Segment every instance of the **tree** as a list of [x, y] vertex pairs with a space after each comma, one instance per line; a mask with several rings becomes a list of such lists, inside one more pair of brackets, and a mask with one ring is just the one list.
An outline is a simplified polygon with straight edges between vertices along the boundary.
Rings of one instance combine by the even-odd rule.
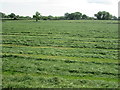
[[44, 20], [48, 20], [48, 17], [46, 16], [42, 16], [41, 19]]
[[70, 14], [69, 13], [65, 13], [64, 16], [66, 20], [69, 20], [69, 16]]
[[120, 20], [120, 16], [119, 15], [118, 20]]
[[112, 19], [112, 15], [108, 12], [104, 11], [100, 11], [96, 14], [94, 14], [95, 18], [96, 16], [98, 20], [107, 20]]
[[33, 14], [33, 18], [37, 19], [36, 20], [36, 23], [40, 18], [40, 13], [38, 12], [36, 12], [34, 16]]
[[82, 16], [82, 13], [78, 12], [73, 12], [75, 13], [65, 13], [64, 16], [66, 20], [80, 20]]
[[84, 14], [82, 15], [82, 19], [88, 19], [88, 16]]
[[55, 18], [53, 16], [49, 15], [48, 18], [48, 20], [53, 20]]
[[19, 19], [19, 15], [15, 15], [17, 16], [14, 16], [14, 20], [15, 20]]
[[0, 18], [6, 18], [6, 17], [5, 13], [0, 12]]
[[82, 16], [82, 13], [78, 12], [74, 12], [76, 13], [73, 13], [74, 17], [74, 20], [80, 20]]
[[114, 20], [115, 20], [119, 19], [115, 16], [112, 16], [113, 21]]
[[15, 19], [16, 17], [17, 16], [13, 13], [9, 14], [11, 15], [7, 15], [12, 19]]
[[92, 17], [88, 17], [88, 20], [94, 20], [96, 18]]
[[65, 19], [64, 16], [60, 16], [56, 18], [58, 18], [58, 20], [64, 20]]

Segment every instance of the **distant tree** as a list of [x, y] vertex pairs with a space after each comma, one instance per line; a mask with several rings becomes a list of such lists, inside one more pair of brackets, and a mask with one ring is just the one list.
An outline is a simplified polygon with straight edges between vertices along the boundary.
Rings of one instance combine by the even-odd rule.
[[88, 17], [88, 20], [94, 20], [96, 18], [92, 17]]
[[88, 16], [84, 14], [82, 15], [82, 19], [88, 19]]
[[82, 16], [82, 13], [78, 12], [73, 12], [75, 13], [65, 13], [64, 16], [66, 20], [80, 20]]
[[27, 20], [32, 18], [29, 16], [21, 16], [17, 15], [17, 17], [16, 15], [17, 19], [24, 19]]
[[14, 16], [14, 20], [15, 20], [19, 19], [19, 15], [15, 15], [17, 16]]
[[96, 14], [94, 14], [95, 18], [96, 16], [98, 20], [101, 20], [102, 12], [100, 11]]
[[57, 17], [59, 21], [60, 20], [65, 20], [65, 17], [63, 16], [59, 16], [61, 17]]
[[31, 19], [31, 17], [30, 16], [26, 16], [26, 19]]
[[120, 16], [119, 15], [118, 20], [120, 20]]
[[65, 13], [64, 16], [66, 20], [69, 20], [69, 16], [70, 14], [69, 13]]
[[[55, 16], [54, 19], [55, 20], [60, 20], [59, 17]], [[64, 16], [63, 15], [63, 17], [64, 17]]]
[[19, 18], [21, 16], [17, 15], [16, 14], [16, 18]]
[[36, 20], [36, 23], [40, 18], [40, 13], [38, 12], [36, 12], [34, 16], [33, 14], [33, 18], [37, 19]]
[[112, 15], [108, 12], [104, 11], [100, 11], [96, 14], [94, 14], [95, 18], [96, 16], [98, 20], [107, 20], [112, 19]]
[[0, 12], [0, 18], [6, 18], [6, 17], [5, 13]]
[[15, 19], [16, 17], [17, 16], [13, 13], [9, 14], [11, 15], [7, 15], [12, 19]]
[[41, 19], [44, 20], [48, 20], [48, 16], [41, 16]]
[[55, 18], [53, 16], [49, 15], [48, 18], [48, 20], [53, 20]]
[[74, 13], [72, 13], [68, 15], [68, 20], [74, 20]]
[[112, 16], [113, 21], [114, 20], [115, 20], [119, 19], [115, 16]]
[[76, 13], [73, 13], [74, 17], [74, 20], [80, 20], [82, 16], [82, 13], [78, 12], [74, 12]]

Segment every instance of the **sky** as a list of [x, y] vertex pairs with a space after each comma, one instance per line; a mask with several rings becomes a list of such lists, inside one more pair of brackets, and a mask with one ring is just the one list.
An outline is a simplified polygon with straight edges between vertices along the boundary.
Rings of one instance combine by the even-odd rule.
[[119, 0], [0, 0], [0, 12], [7, 13], [5, 14], [15, 13], [16, 15], [25, 16], [32, 16], [34, 15], [36, 11], [40, 12], [42, 16], [46, 16], [50, 15], [55, 16], [65, 16], [63, 15], [67, 12], [69, 13], [76, 12], [80, 12], [89, 16], [92, 17], [99, 11], [106, 11], [111, 13], [112, 15], [117, 16], [118, 16], [118, 4]]

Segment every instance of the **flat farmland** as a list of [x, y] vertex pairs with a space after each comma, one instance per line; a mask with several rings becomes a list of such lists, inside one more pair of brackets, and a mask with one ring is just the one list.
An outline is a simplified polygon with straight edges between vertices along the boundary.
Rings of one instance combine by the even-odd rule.
[[118, 59], [118, 22], [113, 20], [70, 20], [54, 20], [48, 21], [50, 20], [36, 22], [31, 20], [14, 20], [12, 21], [3, 21], [2, 32], [1, 31], [2, 37], [2, 44], [1, 42], [2, 50], [2, 60], [3, 64], [2, 68], [3, 78], [3, 88], [9, 88], [7, 87], [18, 88], [118, 88], [118, 64], [119, 66]]

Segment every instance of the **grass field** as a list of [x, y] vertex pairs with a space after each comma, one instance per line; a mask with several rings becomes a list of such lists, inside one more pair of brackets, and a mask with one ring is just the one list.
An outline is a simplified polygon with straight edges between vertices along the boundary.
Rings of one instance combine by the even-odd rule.
[[3, 88], [13, 87], [14, 88], [117, 88], [118, 86], [118, 30], [118, 26], [117, 21], [109, 21], [87, 20], [73, 20], [69, 21], [65, 20], [57, 21], [41, 21], [37, 22], [33, 21], [26, 21], [23, 20], [19, 21], [3, 21], [3, 31], [1, 32], [3, 41], [1, 45], [2, 47], [3, 77]]

